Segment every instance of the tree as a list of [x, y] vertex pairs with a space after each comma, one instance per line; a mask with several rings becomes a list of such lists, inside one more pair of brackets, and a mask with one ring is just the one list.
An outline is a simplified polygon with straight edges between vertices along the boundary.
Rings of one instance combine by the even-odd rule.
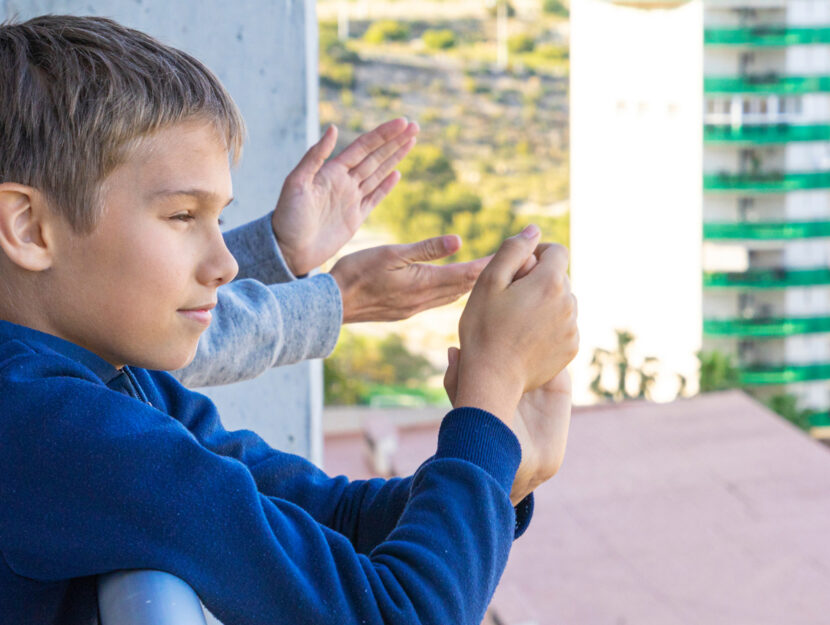
[[[651, 399], [651, 393], [656, 380], [658, 359], [652, 356], [645, 357], [639, 367], [631, 363], [630, 349], [636, 338], [630, 331], [616, 329], [617, 345], [614, 352], [600, 348], [595, 350], [590, 366], [593, 372], [593, 378], [589, 388], [598, 398], [608, 401], [621, 401], [629, 399]], [[605, 381], [610, 377], [615, 382], [610, 386], [605, 386]], [[636, 390], [632, 391], [632, 385]]]
[[709, 392], [737, 388], [741, 388], [740, 375], [739, 369], [735, 364], [731, 355], [727, 355], [717, 351], [702, 351], [697, 354], [700, 364], [700, 392]]

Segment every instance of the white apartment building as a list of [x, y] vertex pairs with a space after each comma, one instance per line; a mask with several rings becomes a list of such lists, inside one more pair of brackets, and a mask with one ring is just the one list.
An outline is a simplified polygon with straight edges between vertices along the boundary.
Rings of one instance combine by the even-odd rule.
[[695, 379], [697, 350], [716, 350], [733, 355], [740, 368], [742, 381], [762, 395], [793, 394], [813, 412], [816, 425], [828, 423], [830, 404], [830, 0], [730, 0], [648, 1], [574, 0], [571, 13], [572, 277], [579, 298], [583, 347], [574, 375], [578, 400], [590, 400], [588, 364], [595, 347], [612, 348], [615, 328], [628, 329], [637, 337], [635, 356], [655, 355], [662, 367], [655, 398], [668, 399], [677, 387], [675, 373]]

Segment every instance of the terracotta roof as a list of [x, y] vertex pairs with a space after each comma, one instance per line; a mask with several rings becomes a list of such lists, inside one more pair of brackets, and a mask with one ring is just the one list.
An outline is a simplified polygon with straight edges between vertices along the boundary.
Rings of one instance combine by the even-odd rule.
[[[727, 392], [661, 405], [635, 402], [597, 409], [580, 409], [574, 414], [565, 464], [559, 474], [537, 491], [535, 517], [525, 536], [515, 543], [511, 558], [491, 607], [500, 625], [704, 624], [708, 625], [827, 624], [830, 617], [830, 451], [740, 392]], [[326, 470], [358, 478], [372, 475], [363, 459], [361, 435], [344, 433], [326, 437]], [[400, 429], [396, 468], [405, 474], [433, 452], [438, 426], [429, 422]]]

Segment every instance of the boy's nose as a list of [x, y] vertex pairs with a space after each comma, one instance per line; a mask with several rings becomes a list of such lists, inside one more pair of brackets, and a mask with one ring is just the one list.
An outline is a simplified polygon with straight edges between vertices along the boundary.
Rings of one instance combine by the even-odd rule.
[[229, 283], [237, 275], [239, 267], [237, 262], [225, 244], [224, 239], [220, 233], [211, 240], [210, 254], [207, 262], [203, 263], [201, 271], [200, 281], [211, 286], [220, 286]]

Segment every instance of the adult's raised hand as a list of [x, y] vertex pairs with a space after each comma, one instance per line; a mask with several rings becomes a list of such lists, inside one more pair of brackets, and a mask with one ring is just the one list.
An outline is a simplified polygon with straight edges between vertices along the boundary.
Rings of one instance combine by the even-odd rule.
[[491, 257], [486, 257], [471, 261], [444, 265], [433, 265], [428, 263], [451, 255], [461, 248], [461, 239], [455, 235], [444, 235], [409, 244], [379, 246], [350, 254], [340, 259], [330, 272], [337, 282], [343, 298], [344, 323], [364, 321], [394, 321], [407, 318], [421, 311], [450, 303], [469, 291]]
[[417, 124], [398, 117], [359, 137], [334, 158], [329, 159], [337, 142], [337, 127], [330, 126], [317, 144], [311, 147], [297, 166], [285, 180], [272, 220], [272, 226], [287, 264], [295, 275], [304, 275], [332, 257], [353, 235], [373, 209], [392, 189], [400, 179], [400, 174], [394, 169], [414, 145], [419, 128]]

